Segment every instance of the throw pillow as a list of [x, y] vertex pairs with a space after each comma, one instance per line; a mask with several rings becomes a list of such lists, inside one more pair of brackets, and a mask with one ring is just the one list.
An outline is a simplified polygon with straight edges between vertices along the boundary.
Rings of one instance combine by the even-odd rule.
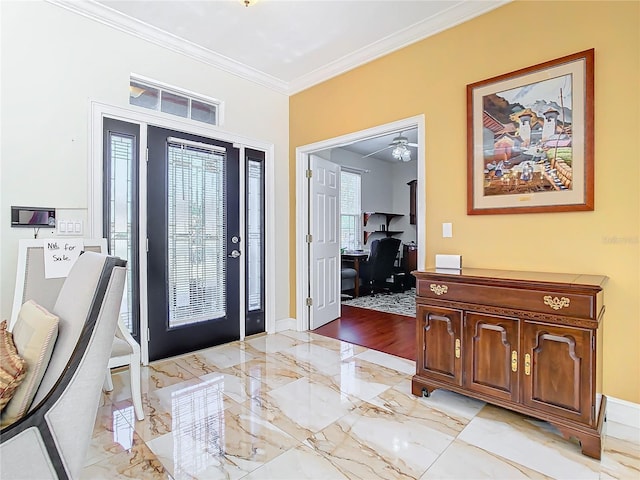
[[16, 390], [23, 380], [26, 374], [26, 363], [18, 353], [14, 343], [12, 333], [7, 331], [7, 321], [5, 320], [0, 323], [0, 410], [1, 412], [14, 395]]
[[17, 390], [13, 398], [2, 413], [2, 425], [13, 423], [24, 415], [30, 407], [50, 360], [58, 333], [58, 326], [59, 318], [32, 300], [28, 300], [21, 308], [12, 331], [16, 347], [27, 363], [27, 374], [24, 380]]

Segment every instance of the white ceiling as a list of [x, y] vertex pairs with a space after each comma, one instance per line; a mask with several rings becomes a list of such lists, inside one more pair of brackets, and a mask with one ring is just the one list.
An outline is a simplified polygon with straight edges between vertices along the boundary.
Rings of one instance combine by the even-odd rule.
[[48, 0], [53, 3], [152, 42], [193, 57], [240, 76], [287, 94], [295, 93], [398, 49], [501, 6], [511, 0], [296, 0], [261, 0], [246, 8], [241, 0]]
[[[377, 58], [494, 9], [512, 0], [260, 0], [246, 8], [242, 0], [47, 0], [52, 3], [116, 28], [286, 94], [293, 94]], [[382, 149], [371, 158], [397, 163], [387, 146], [401, 131], [364, 140], [342, 147], [363, 156]], [[417, 131], [413, 129], [402, 132], [412, 144], [417, 142]], [[410, 147], [412, 162], [417, 158], [417, 147]]]

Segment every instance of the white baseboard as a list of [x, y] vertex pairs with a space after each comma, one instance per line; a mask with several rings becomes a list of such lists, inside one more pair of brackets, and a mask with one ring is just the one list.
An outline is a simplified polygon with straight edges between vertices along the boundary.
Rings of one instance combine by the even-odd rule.
[[630, 402], [613, 397], [607, 396], [607, 420], [636, 428], [640, 428], [640, 404]]
[[275, 332], [281, 332], [286, 330], [290, 330], [297, 331], [297, 320], [293, 318], [284, 318], [282, 319], [276, 320], [275, 325]]

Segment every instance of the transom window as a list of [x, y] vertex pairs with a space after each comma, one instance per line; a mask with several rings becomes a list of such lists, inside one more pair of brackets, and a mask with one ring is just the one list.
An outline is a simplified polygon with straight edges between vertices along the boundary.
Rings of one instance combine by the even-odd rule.
[[138, 77], [130, 76], [129, 104], [174, 115], [214, 125], [219, 125], [220, 107], [220, 101], [192, 94], [177, 88], [164, 85]]
[[340, 212], [341, 238], [341, 248], [348, 250], [354, 250], [360, 248], [362, 240], [362, 223], [361, 200], [361, 174], [343, 170], [341, 171], [340, 196], [341, 208]]

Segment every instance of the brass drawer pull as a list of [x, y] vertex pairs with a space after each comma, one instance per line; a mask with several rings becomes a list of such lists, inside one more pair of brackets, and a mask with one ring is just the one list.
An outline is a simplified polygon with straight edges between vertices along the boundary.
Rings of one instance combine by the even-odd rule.
[[518, 354], [516, 350], [512, 351], [511, 362], [511, 368], [513, 372], [517, 372], [518, 366]]
[[525, 360], [524, 365], [525, 371], [525, 375], [530, 375], [531, 373], [531, 359], [530, 354], [525, 354]]
[[459, 359], [461, 355], [461, 344], [460, 339], [456, 339], [455, 342], [455, 357]]
[[447, 285], [444, 285], [430, 284], [430, 290], [438, 296], [442, 295], [447, 293], [448, 289]]
[[544, 304], [550, 306], [553, 310], [558, 310], [562, 308], [570, 306], [570, 299], [565, 297], [557, 298], [559, 297], [552, 297], [547, 295], [543, 297]]

